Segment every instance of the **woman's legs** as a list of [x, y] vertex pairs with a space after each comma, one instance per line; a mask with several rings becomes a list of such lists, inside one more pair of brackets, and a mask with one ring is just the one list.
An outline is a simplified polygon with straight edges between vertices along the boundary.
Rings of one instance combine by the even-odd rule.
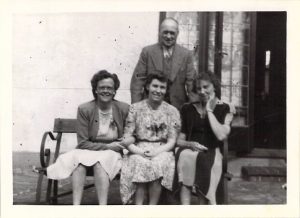
[[206, 195], [209, 200], [209, 202], [208, 203], [212, 205], [216, 205], [216, 194], [217, 188], [221, 178], [222, 172], [222, 158], [223, 158], [219, 148], [216, 148], [216, 150], [214, 162], [212, 167], [211, 170], [210, 182], [209, 189]]
[[101, 205], [106, 205], [107, 203], [108, 194], [110, 183], [108, 175], [99, 162], [98, 162], [94, 165], [93, 169], [94, 171], [95, 185], [96, 189], [99, 203]]
[[145, 192], [146, 188], [146, 184], [144, 183], [137, 183], [137, 187], [135, 195], [135, 204], [138, 205], [143, 205]]
[[191, 190], [187, 187], [184, 185], [182, 185], [181, 188], [180, 192], [180, 196], [181, 204], [184, 205], [190, 205], [191, 203]]
[[159, 200], [162, 188], [161, 183], [160, 185], [160, 180], [156, 180], [154, 181], [149, 183], [149, 205], [157, 205]]
[[80, 205], [82, 197], [85, 180], [86, 174], [86, 167], [80, 164], [79, 164], [77, 168], [73, 171], [72, 178], [73, 196], [73, 204], [76, 205]]
[[[182, 206], [183, 205], [190, 205], [191, 203], [191, 190], [187, 187], [184, 185], [182, 185], [180, 192], [180, 197]], [[207, 199], [201, 194], [198, 196], [199, 202], [200, 205], [205, 205], [209, 203]]]
[[199, 204], [202, 205], [206, 205], [210, 202], [205, 198], [207, 197], [204, 197], [201, 193], [198, 197], [199, 200]]

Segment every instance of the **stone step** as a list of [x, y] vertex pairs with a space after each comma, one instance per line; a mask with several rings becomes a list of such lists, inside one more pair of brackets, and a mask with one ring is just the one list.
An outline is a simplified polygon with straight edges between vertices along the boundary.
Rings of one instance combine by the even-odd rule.
[[240, 157], [251, 158], [262, 158], [279, 159], [286, 159], [286, 150], [284, 149], [269, 149], [259, 148], [255, 148], [249, 153], [245, 154], [241, 154], [237, 155]]
[[254, 166], [242, 166], [241, 170], [242, 176], [242, 178], [248, 181], [272, 181], [285, 182], [286, 180], [286, 167], [272, 167]]

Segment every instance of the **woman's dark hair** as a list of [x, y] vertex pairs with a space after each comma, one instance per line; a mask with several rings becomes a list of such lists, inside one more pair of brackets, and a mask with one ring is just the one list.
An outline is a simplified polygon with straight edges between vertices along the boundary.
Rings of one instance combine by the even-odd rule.
[[221, 85], [220, 81], [217, 76], [213, 73], [209, 71], [208, 72], [204, 72], [197, 75], [193, 81], [193, 87], [192, 92], [196, 93], [197, 92], [196, 90], [198, 82], [200, 82], [202, 80], [208, 81], [212, 83], [215, 89], [215, 93], [218, 98], [220, 98], [221, 92]]
[[97, 89], [98, 82], [104, 79], [111, 78], [114, 82], [114, 88], [116, 92], [120, 85], [120, 82], [117, 75], [115, 74], [109, 73], [108, 71], [104, 70], [100, 70], [100, 71], [93, 75], [92, 79], [91, 80], [92, 92], [95, 99], [97, 99], [96, 89]]
[[144, 89], [145, 94], [147, 95], [149, 94], [149, 90], [147, 88], [151, 83], [154, 79], [156, 79], [160, 81], [160, 82], [167, 83], [167, 89], [166, 96], [168, 96], [169, 87], [170, 83], [168, 79], [164, 74], [160, 73], [150, 73], [152, 74], [148, 74], [148, 75], [145, 82]]

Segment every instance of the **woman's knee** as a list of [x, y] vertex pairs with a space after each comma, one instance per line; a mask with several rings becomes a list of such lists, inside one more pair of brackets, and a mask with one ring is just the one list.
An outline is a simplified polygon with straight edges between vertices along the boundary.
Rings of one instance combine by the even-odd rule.
[[75, 169], [73, 173], [75, 172], [80, 173], [86, 173], [86, 167], [84, 165], [80, 164], [75, 168]]
[[98, 161], [93, 167], [94, 175], [94, 176], [103, 178], [107, 178], [108, 179], [109, 177], [105, 170], [104, 169]]
[[102, 166], [98, 161], [93, 167], [94, 171], [104, 171], [103, 167]]

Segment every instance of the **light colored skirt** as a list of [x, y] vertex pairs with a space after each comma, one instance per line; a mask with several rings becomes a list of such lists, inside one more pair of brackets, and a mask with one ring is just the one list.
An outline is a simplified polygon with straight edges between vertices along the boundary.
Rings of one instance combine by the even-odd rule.
[[[195, 184], [196, 177], [198, 152], [187, 149], [183, 150], [180, 154], [177, 165], [178, 179], [179, 183], [181, 183], [186, 186], [191, 188], [193, 192], [200, 191], [202, 195], [208, 199], [212, 205], [216, 203], [216, 191], [221, 178], [222, 170], [222, 155], [219, 148], [215, 148], [213, 152], [204, 153], [200, 154], [203, 159], [201, 161], [202, 165], [206, 170], [200, 173], [198, 180], [208, 188], [202, 189], [200, 185], [196, 191], [196, 186], [200, 184]], [[213, 155], [210, 157], [208, 156]]]
[[94, 151], [90, 150], [82, 149], [75, 149], [60, 155], [55, 163], [51, 165], [47, 168], [47, 178], [58, 180], [68, 178], [79, 164], [89, 167], [94, 165], [99, 162], [108, 175], [111, 182], [114, 178], [119, 172], [121, 168], [122, 164], [122, 159], [121, 154], [111, 150]]
[[[123, 204], [127, 204], [131, 202], [136, 190], [136, 183], [143, 183], [152, 182], [159, 179], [162, 186], [169, 190], [172, 190], [172, 186], [175, 169], [175, 160], [173, 152], [163, 152], [151, 159], [146, 158], [139, 155], [133, 154], [129, 155], [125, 155], [123, 159], [123, 165], [121, 170], [120, 187], [120, 191], [121, 197]], [[140, 147], [155, 147], [160, 145], [160, 143], [141, 142], [137, 145]]]

